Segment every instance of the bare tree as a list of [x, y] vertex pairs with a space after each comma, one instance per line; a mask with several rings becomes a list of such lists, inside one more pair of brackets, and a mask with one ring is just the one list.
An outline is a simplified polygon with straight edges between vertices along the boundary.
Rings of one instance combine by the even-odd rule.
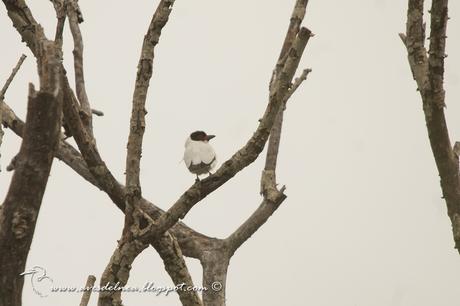
[[[3, 0], [11, 21], [36, 58], [41, 87], [37, 94], [31, 85], [26, 123], [22, 121], [3, 100], [3, 90], [0, 113], [2, 124], [24, 139], [14, 165], [15, 172], [6, 199], [1, 207], [0, 222], [0, 306], [20, 306], [23, 279], [18, 276], [24, 269], [35, 226], [53, 157], [60, 159], [90, 183], [101, 189], [125, 215], [125, 222], [119, 242], [100, 280], [101, 285], [112, 284], [126, 285], [132, 264], [138, 255], [150, 245], [158, 252], [172, 281], [178, 286], [194, 286], [183, 256], [199, 259], [203, 267], [203, 285], [206, 289], [201, 298], [195, 291], [177, 290], [182, 305], [225, 305], [226, 276], [230, 260], [240, 246], [264, 224], [286, 198], [284, 186], [278, 190], [276, 176], [276, 167], [285, 107], [288, 100], [305, 79], [311, 70], [305, 69], [298, 78], [294, 77], [304, 50], [312, 33], [306, 28], [301, 26], [308, 0], [296, 0], [285, 39], [270, 82], [267, 107], [253, 136], [211, 176], [194, 183], [166, 212], [142, 197], [140, 177], [140, 165], [145, 122], [147, 93], [152, 75], [155, 49], [172, 11], [174, 0], [160, 0], [145, 36], [139, 61], [133, 97], [126, 163], [126, 185], [118, 182], [106, 165], [97, 148], [92, 126], [92, 115], [101, 113], [92, 109], [85, 88], [83, 56], [83, 39], [78, 25], [84, 21], [77, 0], [52, 0], [57, 18], [55, 40], [49, 41], [24, 0]], [[262, 172], [261, 183], [262, 202], [250, 217], [226, 239], [211, 238], [192, 229], [180, 221], [201, 200], [216, 190], [258, 158], [268, 141], [268, 147], [265, 167]], [[62, 61], [62, 45], [64, 24], [67, 19], [74, 43], [75, 94], [68, 80]], [[100, 292], [98, 299], [98, 305], [122, 305], [121, 291]], [[72, 147], [59, 131], [62, 124], [67, 136], [73, 135], [79, 149]], [[82, 298], [82, 305], [86, 305], [90, 297], [86, 292]], [[94, 284], [95, 278], [90, 276], [87, 284]]]
[[447, 205], [448, 214], [452, 224], [455, 247], [460, 253], [460, 188], [459, 165], [460, 143], [457, 142], [453, 148], [449, 136], [444, 110], [445, 106], [445, 91], [443, 87], [444, 75], [444, 61], [447, 56], [445, 52], [446, 42], [446, 31], [448, 18], [448, 0], [433, 0], [429, 12], [431, 16], [430, 21], [429, 50], [425, 48], [424, 0], [408, 0], [406, 34], [399, 34], [407, 49], [408, 59], [413, 76], [417, 84], [417, 89], [421, 95], [430, 144], [440, 176], [442, 192]]

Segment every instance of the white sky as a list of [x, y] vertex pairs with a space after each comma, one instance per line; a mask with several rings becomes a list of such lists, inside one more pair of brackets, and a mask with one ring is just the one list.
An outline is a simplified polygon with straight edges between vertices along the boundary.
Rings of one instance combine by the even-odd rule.
[[[302, 66], [314, 68], [309, 79], [290, 101], [286, 114], [279, 164], [278, 181], [287, 186], [288, 198], [267, 224], [242, 246], [232, 259], [228, 276], [227, 305], [403, 306], [459, 305], [458, 290], [460, 283], [460, 258], [454, 247], [451, 230], [426, 132], [420, 99], [408, 67], [405, 50], [397, 34], [405, 31], [406, 1], [375, 0], [329, 1], [311, 0], [304, 23], [317, 35], [309, 42]], [[157, 48], [153, 77], [147, 104], [148, 114], [142, 165], [143, 195], [166, 210], [195, 179], [179, 161], [182, 157], [184, 140], [191, 131], [201, 129], [217, 135], [213, 143], [221, 161], [225, 160], [251, 136], [266, 105], [268, 81], [283, 39], [294, 0], [177, 1]], [[84, 36], [87, 90], [93, 107], [105, 111], [105, 116], [94, 120], [99, 150], [116, 177], [122, 182], [133, 87], [141, 43], [157, 1], [79, 1], [86, 21], [81, 25]], [[107, 196], [82, 179], [61, 162], [56, 160], [49, 180], [27, 266], [39, 265], [45, 267], [57, 286], [83, 286], [89, 273], [99, 278], [121, 234], [123, 218]], [[261, 203], [258, 192], [262, 158], [194, 208], [184, 220], [188, 225], [211, 236], [226, 237]], [[24, 119], [28, 81], [37, 82], [35, 61], [13, 28], [3, 5], [0, 10], [0, 38], [3, 43], [0, 64], [0, 80], [6, 79], [22, 52], [30, 55], [6, 95], [6, 101]], [[452, 140], [460, 140], [460, 40], [460, 2], [451, 0], [446, 67], [447, 112]], [[172, 285], [155, 250], [148, 248], [135, 263], [129, 285], [141, 286], [148, 280], [159, 286]], [[45, 298], [37, 297], [26, 281], [23, 305], [77, 305], [81, 294], [55, 294]], [[29, 1], [34, 14], [51, 38], [54, 34], [55, 20], [51, 4], [41, 1]], [[125, 294], [126, 305], [180, 305], [177, 295], [155, 297], [148, 294]], [[7, 130], [2, 147], [2, 169], [18, 151], [20, 140]], [[0, 172], [0, 198], [4, 198], [12, 174]], [[201, 270], [197, 261], [189, 260], [196, 286], [201, 284]], [[70, 36], [66, 34], [65, 59], [68, 70], [72, 70]], [[90, 305], [96, 305], [95, 294]]]

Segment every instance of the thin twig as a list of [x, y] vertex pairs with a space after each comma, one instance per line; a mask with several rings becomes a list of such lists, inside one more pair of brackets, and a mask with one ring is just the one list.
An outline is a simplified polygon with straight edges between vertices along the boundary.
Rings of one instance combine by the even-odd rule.
[[[9, 86], [19, 70], [26, 57], [26, 55], [22, 54], [18, 61], [16, 65], [13, 69], [11, 73], [0, 92], [0, 104], [2, 104], [6, 92]], [[3, 118], [3, 114], [2, 107], [0, 107], [0, 149], [2, 144], [4, 133], [2, 125]], [[0, 164], [0, 173], [1, 171], [1, 162]], [[1, 157], [1, 150], [0, 152], [0, 159]]]
[[307, 78], [309, 73], [313, 72], [312, 71], [312, 69], [308, 68], [309, 69], [304, 69], [301, 75], [297, 78], [294, 81], [285, 98], [285, 102], [287, 102], [290, 98], [300, 86]]
[[97, 116], [104, 116], [104, 113], [102, 111], [94, 109], [91, 109], [92, 113]]
[[18, 61], [16, 65], [13, 69], [10, 75], [6, 81], [4, 85], [0, 91], [0, 100], [4, 100], [4, 96], [9, 86], [19, 70], [21, 66], [26, 58], [26, 55], [22, 54]]

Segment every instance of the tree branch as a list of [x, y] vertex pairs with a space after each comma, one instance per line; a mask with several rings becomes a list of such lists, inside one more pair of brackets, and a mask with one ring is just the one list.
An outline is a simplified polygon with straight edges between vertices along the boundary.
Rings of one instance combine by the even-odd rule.
[[444, 101], [445, 99], [445, 92], [443, 87], [444, 77], [444, 60], [446, 56], [445, 52], [446, 40], [446, 32], [448, 16], [448, 0], [433, 0], [431, 9], [430, 40], [428, 64], [428, 69], [432, 99], [433, 103], [442, 109], [445, 105]]
[[[118, 245], [113, 254], [107, 266], [102, 275], [100, 283], [101, 287], [106, 286], [104, 285], [123, 287], [127, 284], [129, 277], [130, 271], [135, 259], [147, 246], [147, 245], [137, 238], [143, 230], [140, 228], [139, 219], [135, 214], [140, 214], [140, 210], [128, 211], [125, 212], [125, 220], [132, 214], [133, 223], [129, 224], [126, 220], [124, 225], [122, 237], [119, 241]], [[100, 306], [105, 306], [122, 305], [121, 294], [121, 290], [109, 290], [107, 291], [100, 291], [99, 295], [98, 304]]]
[[[292, 94], [306, 78], [311, 69], [303, 71], [301, 76], [295, 80], [290, 89], [284, 92], [281, 101], [281, 106], [277, 111], [277, 115], [271, 128], [265, 168], [262, 174], [261, 183], [261, 189], [264, 199], [259, 207], [234, 233], [224, 240], [215, 242], [212, 249], [205, 250], [201, 259], [203, 267], [203, 283], [204, 287], [213, 289], [203, 292], [203, 299], [205, 306], [220, 306], [225, 305], [226, 276], [230, 259], [241, 245], [263, 225], [285, 199], [284, 187], [279, 191], [276, 187], [276, 166], [282, 126], [284, 108], [285, 104]], [[269, 88], [270, 96], [279, 90], [278, 86], [283, 80], [287, 70], [296, 70], [301, 56], [311, 34], [306, 28], [300, 28], [306, 9], [308, 1], [298, 0], [295, 5], [288, 30], [276, 65], [271, 79]], [[293, 77], [293, 73], [289, 79], [289, 85]]]
[[287, 103], [287, 102], [290, 98], [300, 86], [307, 78], [308, 76], [308, 74], [312, 72], [312, 69], [308, 68], [303, 70], [301, 75], [297, 78], [295, 80], [288, 92], [288, 93], [285, 98], [285, 103]]
[[126, 171], [126, 184], [128, 188], [139, 188], [140, 194], [140, 183], [139, 179], [141, 152], [142, 152], [142, 144], [145, 127], [145, 114], [146, 116], [145, 104], [150, 80], [152, 76], [153, 70], [154, 48], [158, 44], [162, 29], [166, 25], [175, 0], [161, 0], [153, 16], [143, 42], [141, 54], [139, 61], [135, 86], [132, 103], [132, 113], [130, 123], [130, 130], [127, 148]]
[[[202, 249], [207, 248], [214, 239], [197, 232], [187, 226], [183, 223], [179, 222], [171, 229], [171, 233], [177, 238], [180, 246], [184, 255], [194, 258], [200, 258]], [[98, 188], [103, 189], [99, 183], [94, 177], [86, 165], [85, 161], [79, 152], [66, 142], [62, 140], [56, 153], [56, 157], [65, 163], [83, 178]], [[0, 106], [4, 114], [3, 120], [3, 124], [8, 127], [21, 138], [23, 134], [24, 122], [16, 115], [6, 103], [1, 103]], [[141, 198], [141, 210], [148, 214], [152, 219], [156, 220], [164, 211], [145, 199]], [[117, 184], [121, 190], [120, 197], [115, 196], [111, 198], [114, 204], [124, 213], [125, 207], [125, 197], [126, 191], [125, 187], [116, 181]]]
[[[280, 190], [277, 189], [276, 174], [276, 169], [280, 143], [283, 120], [284, 106], [279, 112], [271, 131], [266, 157], [265, 167], [261, 179], [261, 193], [264, 198], [261, 204], [251, 216], [233, 233], [225, 240], [228, 246], [230, 256], [264, 224], [286, 198], [284, 193], [285, 187]], [[286, 46], [292, 47], [300, 43], [298, 41], [299, 27], [305, 13], [305, 9], [299, 8], [299, 2], [303, 2], [306, 6], [306, 1], [297, 1], [296, 6], [297, 10], [303, 12], [300, 20], [292, 18], [285, 40], [282, 51], [278, 60], [278, 64], [286, 55], [287, 51]], [[290, 89], [286, 94], [283, 101], [284, 105], [295, 91], [307, 77], [312, 69], [305, 69], [302, 73], [300, 77], [296, 78]], [[277, 65], [274, 71], [274, 80], [278, 79], [281, 72], [281, 67]], [[272, 80], [271, 86], [275, 83]], [[295, 9], [293, 15], [296, 16]]]
[[[26, 57], [26, 55], [22, 54], [18, 61], [16, 65], [13, 69], [10, 75], [4, 85], [0, 91], [0, 104], [3, 100], [6, 92], [8, 88], [15, 76], [19, 70]], [[0, 150], [1, 148], [4, 132], [2, 126], [3, 111], [1, 107], [0, 108]], [[0, 164], [0, 173], [1, 171], [1, 162]], [[1, 150], [0, 152], [0, 159], [1, 157]]]
[[89, 275], [86, 283], [84, 292], [81, 299], [80, 306], [87, 306], [89, 302], [91, 295], [93, 286], [94, 286], [96, 279], [96, 277], [92, 275]]
[[82, 36], [79, 25], [83, 20], [81, 16], [81, 12], [77, 2], [77, 0], [66, 0], [65, 9], [68, 17], [69, 25], [72, 35], [74, 43], [74, 51], [73, 49], [74, 61], [75, 85], [77, 97], [81, 107], [81, 113], [83, 120], [85, 126], [92, 135], [92, 113], [90, 103], [86, 91], [84, 76], [83, 54], [84, 48]]
[[6, 81], [4, 85], [0, 91], [0, 100], [3, 100], [6, 92], [9, 86], [19, 70], [22, 64], [26, 58], [26, 55], [22, 54], [18, 61], [16, 65], [13, 69], [10, 75]]
[[426, 124], [431, 147], [440, 176], [443, 195], [446, 201], [449, 216], [452, 223], [455, 246], [460, 253], [460, 186], [458, 157], [452, 148], [444, 112], [445, 100], [445, 92], [443, 86], [446, 30], [448, 17], [447, 12], [448, 0], [433, 0], [431, 10], [430, 52], [428, 57], [424, 44], [425, 31], [423, 21], [423, 0], [409, 0], [408, 6], [406, 35], [400, 35], [407, 49], [410, 66], [422, 98]]
[[[161, 237], [151, 242], [154, 247], [162, 259], [166, 270], [172, 279], [174, 284], [185, 284], [186, 287], [193, 287], [193, 282], [184, 259], [181, 249], [175, 237], [167, 232]], [[196, 291], [178, 290], [177, 291], [183, 306], [202, 306], [203, 304], [199, 296]]]
[[29, 86], [29, 99], [26, 123], [24, 129], [24, 136], [13, 177], [0, 216], [0, 273], [0, 306], [20, 306], [23, 283], [24, 279], [17, 276], [24, 270], [43, 196], [59, 139], [61, 122], [62, 96], [58, 95], [60, 87], [59, 81], [60, 53], [54, 44], [42, 37], [35, 40], [40, 82], [40, 91], [36, 92], [33, 86]]
[[46, 38], [43, 29], [40, 24], [38, 24], [32, 15], [30, 10], [26, 4], [24, 0], [18, 0], [14, 1], [8, 0], [2, 0], [7, 10], [9, 16], [13, 23], [13, 25], [21, 36], [22, 40], [26, 43], [36, 58], [40, 57], [39, 51], [40, 41]]
[[60, 49], [62, 49], [63, 41], [63, 32], [65, 23], [66, 15], [65, 9], [64, 0], [51, 0], [55, 9], [56, 13], [56, 18], [58, 19], [56, 27], [55, 36], [55, 42]]
[[[110, 172], [101, 158], [96, 148], [94, 139], [86, 130], [82, 124], [76, 99], [68, 83], [65, 73], [62, 74], [64, 101], [64, 112], [66, 119], [71, 118], [72, 133], [78, 135], [75, 138], [79, 147], [82, 152], [85, 162], [91, 174], [96, 180], [99, 188], [103, 189], [117, 206], [124, 211], [125, 205], [125, 197], [126, 193], [122, 185], [118, 183]], [[36, 22], [24, 1], [19, 0], [14, 3], [10, 3], [10, 1], [3, 0], [8, 10], [8, 13], [15, 27], [34, 54], [39, 55], [37, 47], [37, 37], [45, 37], [41, 26]], [[191, 256], [199, 256], [201, 251], [198, 248], [199, 244], [208, 242], [206, 236], [197, 233], [183, 225], [179, 225], [183, 228], [177, 231], [186, 250], [190, 250]], [[75, 155], [69, 147], [66, 147], [67, 151], [59, 152], [68, 159], [65, 161], [81, 174], [87, 175], [84, 170], [85, 167], [80, 163], [72, 160]], [[141, 199], [141, 209], [152, 215], [158, 216], [162, 211], [143, 199]], [[13, 119], [12, 126], [21, 126], [12, 118], [8, 119]], [[196, 240], [187, 236], [190, 234], [195, 234]], [[72, 156], [64, 155], [72, 152]], [[11, 111], [8, 115], [15, 115]], [[61, 65], [61, 69], [65, 72], [64, 68]], [[188, 279], [184, 279], [184, 284]]]
[[285, 66], [275, 84], [274, 89], [270, 94], [270, 98], [263, 118], [260, 120], [258, 128], [248, 142], [218, 169], [215, 173], [191, 186], [176, 202], [166, 213], [161, 216], [146, 237], [148, 239], [157, 236], [169, 229], [180, 219], [184, 218], [193, 206], [233, 177], [240, 171], [255, 161], [264, 148], [278, 112], [283, 103], [283, 100], [288, 91], [289, 85], [292, 80], [307, 42], [311, 33], [308, 29], [302, 28], [299, 33], [298, 38], [298, 43], [291, 47]]

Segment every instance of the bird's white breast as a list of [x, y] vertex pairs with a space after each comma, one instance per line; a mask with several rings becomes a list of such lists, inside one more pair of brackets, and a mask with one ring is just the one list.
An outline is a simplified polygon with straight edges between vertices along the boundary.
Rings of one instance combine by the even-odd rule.
[[190, 168], [191, 165], [198, 165], [202, 163], [206, 164], [211, 166], [211, 168], [215, 166], [216, 160], [216, 155], [214, 150], [211, 145], [207, 142], [199, 141], [195, 141], [188, 138], [185, 144], [184, 160], [187, 167]]

